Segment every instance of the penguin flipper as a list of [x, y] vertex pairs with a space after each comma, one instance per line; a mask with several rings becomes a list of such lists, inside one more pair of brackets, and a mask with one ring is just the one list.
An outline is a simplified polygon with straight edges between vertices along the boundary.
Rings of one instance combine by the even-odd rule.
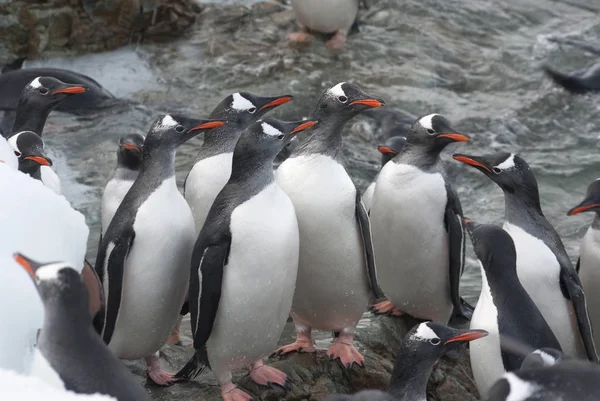
[[562, 288], [568, 293], [568, 297], [572, 302], [578, 326], [582, 340], [588, 359], [594, 363], [598, 363], [598, 357], [595, 346], [594, 339], [585, 296], [579, 277], [573, 267], [567, 268], [561, 265], [560, 283]]
[[459, 315], [469, 320], [471, 319], [474, 308], [460, 297], [460, 280], [464, 269], [466, 244], [464, 228], [462, 223], [463, 213], [459, 199], [453, 188], [448, 184], [446, 185], [447, 201], [444, 220], [446, 229], [448, 233], [449, 261], [450, 293], [455, 315]]
[[579, 273], [580, 269], [580, 257], [579, 257], [576, 264], [575, 268], [577, 273]]
[[385, 297], [384, 296], [378, 284], [374, 258], [374, 253], [371, 234], [370, 222], [366, 208], [362, 200], [361, 192], [356, 189], [355, 214], [357, 222], [363, 245], [364, 256], [366, 262], [368, 283], [371, 293], [375, 300]]

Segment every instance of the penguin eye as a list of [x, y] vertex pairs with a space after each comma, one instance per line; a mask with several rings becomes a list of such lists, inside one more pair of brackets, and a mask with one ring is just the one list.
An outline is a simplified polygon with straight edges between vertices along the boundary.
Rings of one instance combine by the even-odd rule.
[[43, 95], [49, 94], [47, 93], [49, 92], [47, 88], [43, 87], [42, 86], [39, 90], [39, 93]]
[[180, 125], [178, 125], [175, 129], [176, 132], [181, 133], [184, 131], [184, 127]]
[[339, 96], [338, 99], [341, 103], [346, 103], [348, 100], [349, 99], [345, 96]]
[[18, 157], [22, 156], [21, 155], [21, 152], [15, 151], [14, 150], [14, 154]]
[[492, 169], [495, 174], [499, 174], [503, 171], [501, 169], [497, 167], [493, 167]]
[[435, 130], [431, 129], [427, 129], [427, 133], [431, 135], [435, 134]]
[[429, 341], [432, 345], [439, 345], [441, 341], [439, 338], [434, 338]]
[[256, 107], [251, 107], [253, 108], [248, 109], [249, 113], [254, 114], [256, 111], [257, 110]]
[[283, 135], [278, 135], [277, 138], [279, 140], [283, 140], [285, 136], [282, 134]]

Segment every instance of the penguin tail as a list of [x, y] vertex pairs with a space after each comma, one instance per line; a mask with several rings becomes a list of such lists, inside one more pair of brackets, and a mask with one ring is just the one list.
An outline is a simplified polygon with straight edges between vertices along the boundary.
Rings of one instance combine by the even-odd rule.
[[569, 92], [576, 94], [582, 94], [590, 91], [591, 89], [582, 82], [580, 78], [576, 77], [556, 71], [547, 66], [542, 67], [547, 76], [556, 84], [560, 86]]
[[[208, 367], [207, 358], [203, 357], [201, 351], [197, 350], [192, 357], [186, 364], [183, 368], [182, 368], [175, 374], [175, 378], [179, 379], [182, 381], [187, 381], [192, 380], [204, 371]], [[205, 356], [207, 351], [204, 351]]]

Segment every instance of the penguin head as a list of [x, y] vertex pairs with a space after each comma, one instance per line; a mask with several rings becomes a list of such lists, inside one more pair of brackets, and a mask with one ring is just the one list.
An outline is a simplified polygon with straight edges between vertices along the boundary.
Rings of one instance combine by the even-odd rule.
[[596, 212], [600, 212], [600, 179], [597, 179], [588, 186], [586, 195], [584, 200], [570, 210], [566, 213], [570, 216], [589, 211]]
[[215, 128], [223, 126], [226, 122], [215, 120], [206, 120], [192, 119], [184, 116], [172, 114], [166, 114], [156, 119], [145, 139], [143, 147], [144, 153], [159, 146], [174, 149], [202, 132], [207, 132]]
[[131, 170], [139, 170], [142, 161], [143, 149], [143, 145], [145, 138], [143, 135], [136, 133], [132, 134], [128, 134], [121, 137], [119, 141], [119, 145], [117, 153], [117, 157], [119, 166], [122, 166]]
[[254, 154], [260, 154], [267, 159], [274, 159], [277, 155], [297, 134], [318, 124], [318, 121], [311, 120], [294, 122], [287, 122], [271, 118], [259, 120], [249, 127], [242, 135], [238, 141], [234, 152], [234, 156], [242, 153], [247, 155]]
[[463, 154], [457, 154], [453, 155], [454, 159], [463, 163], [471, 166], [481, 171], [491, 179], [507, 193], [525, 197], [525, 200], [529, 201], [539, 206], [539, 193], [536, 179], [529, 165], [520, 157], [514, 153], [502, 152], [480, 156], [474, 156]]
[[383, 100], [375, 98], [367, 94], [359, 86], [346, 82], [342, 82], [325, 91], [318, 102], [316, 110], [313, 114], [313, 118], [320, 120], [324, 117], [335, 120], [339, 119], [343, 121], [349, 120], [362, 111], [374, 108], [382, 107], [386, 104]]
[[46, 156], [44, 150], [44, 143], [41, 137], [31, 131], [23, 131], [10, 137], [7, 142], [18, 158], [19, 164], [19, 170], [23, 172], [29, 173], [34, 169], [38, 168], [41, 166], [52, 166], [52, 160]]
[[382, 154], [381, 165], [383, 166], [389, 161], [395, 157], [404, 146], [406, 142], [406, 137], [402, 136], [394, 136], [387, 139], [383, 145], [379, 145], [377, 149]]
[[237, 92], [228, 96], [214, 109], [209, 118], [214, 119], [227, 121], [229, 125], [239, 128], [244, 128], [260, 119], [263, 115], [281, 105], [289, 102], [293, 100], [293, 96], [289, 95], [285, 95], [276, 97], [265, 97], [257, 96], [247, 92]]
[[[496, 266], [504, 270], [510, 268], [516, 269], [516, 251], [514, 243], [510, 235], [500, 227], [492, 224], [478, 224], [466, 217], [463, 220], [463, 224], [470, 237], [477, 257], [484, 267], [486, 272], [495, 273], [490, 271], [491, 267]], [[498, 262], [493, 264], [494, 259]]]
[[399, 352], [397, 360], [401, 362], [404, 355], [409, 353], [424, 361], [431, 361], [431, 368], [435, 362], [449, 351], [458, 347], [462, 344], [487, 336], [488, 332], [484, 330], [462, 330], [451, 328], [439, 323], [430, 321], [421, 323], [413, 328], [406, 334], [403, 346], [403, 351]]
[[471, 140], [468, 136], [457, 131], [445, 117], [439, 114], [429, 114], [418, 118], [412, 125], [410, 132], [407, 138], [407, 142], [419, 146], [421, 146], [436, 153], [440, 152], [449, 144], [455, 142], [465, 142]]
[[24, 105], [32, 107], [40, 108], [48, 112], [68, 97], [74, 95], [83, 93], [89, 90], [85, 86], [78, 84], [69, 84], [61, 81], [53, 77], [47, 77], [41, 76], [34, 79], [24, 87], [19, 102], [20, 106]]
[[522, 363], [520, 370], [523, 370], [537, 368], [552, 366], [563, 361], [565, 359], [565, 355], [560, 351], [554, 348], [549, 348], [545, 347], [534, 351], [525, 358]]

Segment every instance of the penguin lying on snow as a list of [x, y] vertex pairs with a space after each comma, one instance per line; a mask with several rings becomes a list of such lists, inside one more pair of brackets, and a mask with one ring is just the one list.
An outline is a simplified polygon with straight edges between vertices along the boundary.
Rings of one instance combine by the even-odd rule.
[[189, 276], [189, 265], [195, 234], [191, 211], [177, 187], [175, 177], [175, 155], [178, 147], [204, 130], [214, 129], [225, 124], [220, 121], [195, 120], [168, 114], [156, 119], [144, 141], [142, 164], [139, 175], [118, 208], [99, 246], [95, 267], [103, 284], [106, 303], [104, 310], [98, 314], [95, 324], [108, 346], [119, 358], [136, 359], [144, 357], [148, 366], [148, 375], [156, 384], [167, 385], [176, 381], [172, 376], [161, 370], [158, 357], [154, 354], [165, 342], [175, 324], [185, 297]]
[[88, 295], [79, 274], [65, 262], [39, 263], [20, 254], [15, 254], [15, 259], [31, 276], [35, 283], [45, 308], [44, 324], [39, 336], [37, 346], [63, 381], [67, 390], [88, 394], [100, 393], [113, 396], [119, 400], [142, 401], [151, 401], [150, 397], [146, 391], [137, 381], [125, 365], [110, 352], [95, 331], [88, 314]]
[[316, 352], [310, 333], [312, 329], [330, 330], [334, 332], [334, 343], [327, 354], [333, 359], [339, 358], [343, 366], [350, 368], [354, 364], [363, 365], [364, 358], [353, 345], [354, 330], [363, 313], [368, 307], [370, 300], [379, 296], [370, 235], [369, 219], [360, 194], [342, 164], [342, 130], [347, 122], [364, 110], [385, 105], [382, 101], [372, 98], [357, 86], [349, 83], [340, 83], [325, 91], [310, 119], [320, 121], [312, 130], [311, 135], [276, 169], [276, 180], [293, 202], [298, 220], [300, 235], [300, 247], [298, 277], [291, 313], [296, 329], [296, 341], [279, 349], [276, 354], [285, 354], [291, 352]]
[[517, 274], [517, 256], [514, 243], [510, 235], [500, 227], [492, 225], [479, 225], [465, 218], [465, 226], [471, 238], [475, 252], [481, 266], [482, 290], [471, 321], [471, 327], [484, 329], [491, 333], [488, 337], [472, 345], [470, 349], [470, 358], [475, 381], [480, 394], [486, 394], [489, 389], [505, 372], [517, 370], [522, 366], [525, 356], [509, 352], [500, 345], [503, 337], [511, 337], [535, 349], [548, 347], [560, 350], [560, 345], [553, 332], [533, 301], [520, 283]]
[[[594, 218], [582, 241], [580, 249], [580, 255], [576, 267], [582, 284], [585, 291], [588, 309], [592, 326], [595, 333], [600, 333], [600, 179], [597, 179], [588, 186], [587, 193], [584, 200], [568, 212], [569, 217], [584, 212], [595, 212]], [[600, 337], [596, 337], [596, 347], [600, 346]]]
[[[250, 376], [257, 384], [287, 386], [287, 377], [283, 372], [265, 365], [262, 359], [274, 351], [289, 315], [297, 277], [299, 244], [298, 226], [293, 204], [274, 179], [273, 160], [293, 135], [315, 125], [318, 121], [307, 121], [290, 123], [266, 118], [254, 124], [243, 133], [234, 150], [231, 178], [216, 198], [194, 248], [189, 297], [195, 355], [177, 375], [188, 379], [194, 377], [206, 366], [210, 366], [216, 375], [225, 401], [247, 400], [251, 397], [231, 384], [232, 370], [251, 365]], [[259, 313], [251, 313], [249, 307]]]
[[565, 355], [573, 357], [586, 358], [594, 362], [598, 361], [584, 293], [580, 281], [558, 234], [542, 213], [537, 182], [528, 164], [519, 156], [511, 153], [501, 152], [482, 156], [455, 154], [454, 159], [478, 169], [502, 188], [505, 200], [505, 221], [503, 227], [513, 239], [517, 256], [517, 272], [519, 280], [542, 314], [558, 340]]
[[416, 318], [447, 323], [453, 312], [470, 318], [473, 308], [460, 298], [459, 286], [464, 264], [465, 236], [462, 224], [462, 209], [457, 195], [446, 177], [446, 173], [439, 154], [449, 143], [469, 141], [469, 137], [456, 131], [446, 118], [438, 114], [430, 114], [420, 118], [414, 122], [405, 145], [393, 159], [383, 167], [377, 178], [370, 215], [374, 248], [378, 274], [381, 278], [382, 289], [388, 300], [371, 307], [373, 313], [400, 315], [406, 313]]
[[8, 142], [13, 150], [19, 161], [18, 169], [28, 175], [37, 180], [41, 180], [41, 166], [52, 166], [52, 161], [44, 154], [44, 143], [41, 137], [31, 131], [24, 131], [15, 134], [9, 138]]

